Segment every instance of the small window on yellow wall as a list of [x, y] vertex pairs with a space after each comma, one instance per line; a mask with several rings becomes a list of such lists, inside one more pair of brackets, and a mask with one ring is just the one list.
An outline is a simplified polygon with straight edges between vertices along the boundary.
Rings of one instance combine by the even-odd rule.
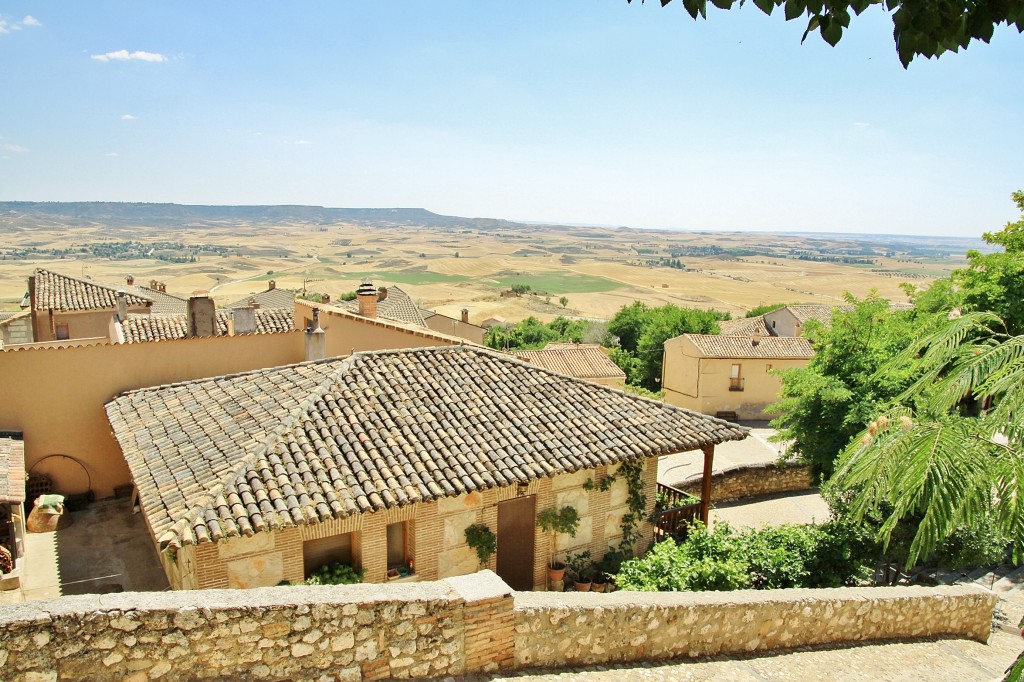
[[70, 338], [68, 324], [64, 323], [59, 323], [55, 325], [55, 338], [58, 340], [66, 340]]

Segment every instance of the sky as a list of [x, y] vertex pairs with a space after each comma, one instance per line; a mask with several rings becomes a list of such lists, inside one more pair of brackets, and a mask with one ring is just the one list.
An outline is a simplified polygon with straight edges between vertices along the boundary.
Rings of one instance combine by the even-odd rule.
[[836, 49], [814, 35], [799, 43], [806, 22], [765, 16], [751, 4], [728, 12], [709, 7], [708, 21], [691, 21], [678, 0], [670, 4], [599, 0], [269, 2], [97, 2], [83, 3], [3, 2], [0, 6], [0, 201], [141, 201], [204, 204], [303, 204], [339, 207], [417, 207], [456, 216], [694, 230], [812, 231], [975, 236], [1018, 218], [1009, 194], [1024, 187], [1024, 87], [1024, 35], [1000, 26], [991, 42], [933, 60], [917, 59], [904, 71], [895, 54], [890, 16], [875, 8], [856, 18]]

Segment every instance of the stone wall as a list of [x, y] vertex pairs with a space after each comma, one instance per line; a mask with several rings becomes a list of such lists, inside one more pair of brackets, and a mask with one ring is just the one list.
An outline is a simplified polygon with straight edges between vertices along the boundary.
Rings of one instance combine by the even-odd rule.
[[887, 639], [906, 639], [954, 634], [985, 642], [989, 636], [996, 595], [974, 585], [951, 587], [850, 588], [688, 593], [644, 593], [618, 592], [606, 595], [517, 593], [515, 599], [515, 667], [598, 664], [607, 662], [737, 654], [788, 648]]
[[229, 590], [80, 596], [0, 608], [0, 673], [5, 681], [83, 680], [114, 681], [229, 679], [303, 680], [321, 679], [358, 680], [432, 677], [492, 670], [512, 665], [512, 591], [490, 572], [436, 582], [385, 586], [364, 584], [351, 586], [263, 588], [245, 591]]
[[[807, 490], [813, 487], [809, 466], [797, 464], [787, 464], [779, 465], [773, 462], [734, 466], [714, 473], [712, 479], [712, 501], [718, 503], [732, 501], [748, 497], [778, 493]], [[701, 481], [699, 476], [676, 487], [699, 498], [701, 489]]]
[[706, 593], [514, 593], [495, 574], [485, 571], [469, 576], [409, 584], [296, 587], [91, 595], [0, 607], [0, 669], [4, 682], [35, 682], [63, 680], [125, 680], [133, 682], [156, 679], [368, 680], [441, 677], [509, 668], [719, 655], [873, 640], [947, 635], [987, 640], [996, 596], [976, 586], [754, 591]]

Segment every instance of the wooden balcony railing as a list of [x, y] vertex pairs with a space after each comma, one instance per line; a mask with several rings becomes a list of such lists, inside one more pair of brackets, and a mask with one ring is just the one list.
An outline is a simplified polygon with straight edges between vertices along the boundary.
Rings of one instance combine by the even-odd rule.
[[695, 500], [694, 496], [674, 488], [658, 483], [657, 488], [659, 501], [654, 516], [655, 540], [659, 541], [671, 537], [684, 537], [687, 529], [691, 523], [701, 518], [701, 503]]
[[736, 378], [730, 378], [729, 391], [744, 391], [744, 378], [740, 377]]

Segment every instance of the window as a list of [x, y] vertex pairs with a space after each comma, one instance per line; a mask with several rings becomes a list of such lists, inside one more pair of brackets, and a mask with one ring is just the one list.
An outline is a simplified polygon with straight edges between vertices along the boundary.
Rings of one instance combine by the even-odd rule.
[[355, 567], [357, 556], [354, 550], [355, 540], [355, 533], [346, 533], [314, 540], [310, 540], [303, 543], [304, 576], [307, 577], [326, 563], [341, 562]]
[[70, 338], [68, 324], [66, 323], [59, 323], [55, 325], [55, 336], [56, 340], [66, 340]]
[[731, 367], [729, 391], [743, 391], [743, 379], [741, 375], [741, 364], [733, 364]]
[[387, 555], [387, 564], [389, 577], [395, 577], [392, 573], [403, 574], [410, 573], [411, 553], [409, 549], [409, 522], [404, 521], [387, 525], [386, 529]]

